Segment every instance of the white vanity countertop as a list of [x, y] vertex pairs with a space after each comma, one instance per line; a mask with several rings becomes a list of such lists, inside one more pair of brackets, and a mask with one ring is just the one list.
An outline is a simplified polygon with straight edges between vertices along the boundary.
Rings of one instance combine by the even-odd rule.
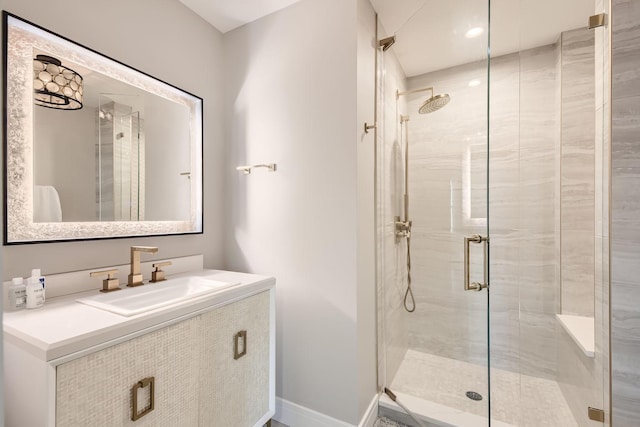
[[214, 307], [223, 305], [269, 289], [275, 286], [275, 278], [258, 275], [217, 270], [203, 270], [194, 272], [173, 275], [166, 278], [189, 276], [205, 276], [214, 280], [240, 284], [212, 293], [129, 317], [122, 316], [77, 302], [78, 298], [95, 295], [97, 291], [84, 292], [48, 299], [42, 308], [4, 313], [3, 324], [5, 340], [27, 351], [42, 360], [53, 361], [74, 353], [90, 349], [95, 350], [112, 345], [119, 340], [123, 341], [193, 316]]

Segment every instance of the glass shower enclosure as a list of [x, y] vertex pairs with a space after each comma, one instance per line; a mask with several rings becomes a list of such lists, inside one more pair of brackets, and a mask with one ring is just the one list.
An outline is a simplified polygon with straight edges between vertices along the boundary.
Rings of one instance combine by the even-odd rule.
[[[472, 0], [460, 2], [372, 0], [378, 15], [378, 38], [388, 40], [378, 51], [377, 208], [379, 388], [390, 390], [401, 404], [381, 394], [380, 414], [409, 425], [438, 426], [595, 426], [608, 424], [609, 397], [608, 346], [608, 205], [609, 183], [608, 51], [607, 4], [584, 0], [561, 2], [526, 0], [511, 2]], [[605, 25], [599, 26], [595, 16], [603, 12]]]

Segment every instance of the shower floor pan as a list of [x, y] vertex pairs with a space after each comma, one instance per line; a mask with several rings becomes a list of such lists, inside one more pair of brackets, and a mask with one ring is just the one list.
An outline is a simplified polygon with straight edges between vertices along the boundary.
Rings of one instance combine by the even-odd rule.
[[[409, 349], [390, 387], [402, 404], [418, 414], [426, 421], [428, 426], [459, 427], [475, 427], [487, 425], [486, 368], [478, 365], [415, 351]], [[492, 369], [492, 427], [579, 427], [574, 418], [556, 381], [518, 374], [500, 369]], [[407, 418], [398, 415], [402, 410], [384, 394], [380, 400], [380, 414], [411, 424]], [[468, 390], [482, 394], [484, 399], [477, 401], [466, 397]]]

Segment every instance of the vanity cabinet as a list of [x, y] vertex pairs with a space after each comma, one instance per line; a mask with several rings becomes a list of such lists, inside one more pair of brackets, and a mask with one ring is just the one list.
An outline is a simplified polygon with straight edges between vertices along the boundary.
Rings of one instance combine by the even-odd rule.
[[263, 293], [200, 316], [201, 335], [200, 352], [204, 357], [200, 365], [199, 376], [199, 426], [252, 426], [269, 408], [270, 361], [269, 354], [269, 297], [267, 293]]
[[[149, 377], [154, 377], [154, 410], [133, 423], [137, 426], [197, 426], [197, 364], [199, 356], [197, 345], [199, 318], [192, 318], [131, 340], [59, 365], [56, 370], [56, 427], [69, 427], [99, 425], [128, 425], [132, 423], [132, 387], [140, 381]], [[139, 414], [149, 402], [149, 387], [139, 390], [140, 403]]]
[[[209, 309], [202, 309], [166, 326], [126, 339], [117, 340], [115, 344], [95, 350], [87, 349], [46, 363], [44, 376], [40, 375], [42, 364], [33, 371], [33, 378], [17, 378], [26, 373], [14, 372], [6, 379], [8, 396], [5, 420], [7, 427], [41, 427], [46, 426], [69, 427], [100, 425], [127, 426], [185, 426], [257, 427], [263, 425], [274, 413], [274, 339], [273, 292], [273, 288]], [[50, 390], [43, 400], [50, 404], [46, 410], [26, 411], [31, 400], [26, 390], [41, 387]], [[19, 349], [9, 343], [5, 363], [18, 364], [21, 357]], [[139, 382], [153, 376], [153, 409], [133, 422], [132, 414], [145, 412], [151, 401], [151, 385]], [[141, 384], [135, 392], [138, 398], [137, 412], [133, 406], [133, 387]]]

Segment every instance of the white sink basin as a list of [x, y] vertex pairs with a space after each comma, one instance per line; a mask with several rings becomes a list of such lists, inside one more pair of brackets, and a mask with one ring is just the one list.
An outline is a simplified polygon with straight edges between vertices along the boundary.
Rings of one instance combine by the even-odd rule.
[[173, 278], [157, 283], [151, 283], [132, 288], [124, 287], [123, 290], [109, 293], [102, 293], [78, 299], [75, 301], [124, 316], [132, 316], [158, 308], [219, 291], [237, 284], [213, 280], [203, 277], [189, 276], [191, 277]]

